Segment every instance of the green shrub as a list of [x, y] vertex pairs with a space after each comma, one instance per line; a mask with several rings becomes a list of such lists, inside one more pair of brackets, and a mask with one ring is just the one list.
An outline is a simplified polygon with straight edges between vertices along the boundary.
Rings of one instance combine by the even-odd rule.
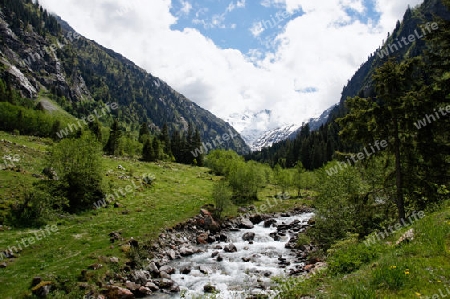
[[46, 189], [40, 187], [39, 184], [35, 184], [32, 190], [24, 193], [22, 201], [14, 204], [12, 207], [11, 212], [12, 222], [17, 226], [30, 226], [39, 227], [46, 224], [50, 220], [54, 219], [63, 209], [67, 205], [67, 201], [65, 198], [51, 195]]
[[102, 158], [101, 146], [91, 133], [87, 132], [78, 139], [64, 139], [52, 148], [50, 157], [48, 163], [50, 167], [54, 168], [59, 178], [60, 189], [64, 192], [65, 196], [69, 201], [69, 212], [76, 212], [81, 210], [90, 209], [92, 205], [103, 197], [102, 184], [101, 156]]

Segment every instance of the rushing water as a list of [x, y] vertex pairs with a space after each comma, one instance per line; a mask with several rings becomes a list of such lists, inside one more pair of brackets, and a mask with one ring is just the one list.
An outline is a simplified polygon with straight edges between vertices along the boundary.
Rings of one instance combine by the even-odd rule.
[[[181, 292], [177, 294], [165, 294], [159, 293], [147, 298], [203, 298], [204, 293], [203, 287], [209, 284], [215, 287], [219, 293], [216, 298], [226, 299], [245, 298], [250, 294], [267, 293], [266, 289], [273, 284], [270, 277], [286, 275], [293, 268], [300, 265], [296, 260], [295, 256], [291, 250], [284, 248], [289, 239], [290, 235], [282, 236], [278, 242], [268, 235], [276, 231], [276, 227], [265, 228], [262, 221], [251, 229], [244, 229], [227, 233], [228, 241], [224, 242], [209, 244], [204, 247], [205, 252], [196, 254], [188, 257], [172, 261], [169, 265], [176, 269], [176, 273], [170, 277], [180, 286]], [[313, 213], [307, 213], [294, 216], [275, 218], [278, 224], [289, 224], [296, 220], [306, 223], [312, 217]], [[224, 247], [233, 242], [238, 252], [227, 253], [220, 249], [214, 249], [218, 245]], [[253, 244], [243, 240], [242, 236], [249, 231], [255, 233]], [[279, 256], [287, 259], [291, 264], [283, 269], [279, 264]], [[188, 274], [180, 274], [180, 269], [184, 266], [188, 266], [193, 270]], [[223, 259], [220, 263], [211, 255], [217, 250]], [[201, 265], [204, 273], [207, 269], [208, 274], [203, 273], [198, 269]], [[242, 258], [251, 259], [245, 263]]]

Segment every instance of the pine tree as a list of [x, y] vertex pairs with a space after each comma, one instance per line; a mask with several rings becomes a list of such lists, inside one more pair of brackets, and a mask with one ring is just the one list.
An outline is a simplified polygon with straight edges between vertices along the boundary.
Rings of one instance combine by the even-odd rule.
[[[195, 133], [193, 139], [193, 141], [190, 152], [195, 152], [196, 149], [201, 148], [202, 148], [202, 143], [199, 131], [196, 128]], [[203, 154], [199, 154], [195, 159], [196, 161], [196, 165], [201, 167], [204, 163], [204, 156]]]
[[102, 143], [102, 128], [100, 123], [97, 117], [94, 121], [89, 123], [89, 128], [92, 133], [93, 133], [96, 138], [96, 140]]
[[122, 135], [118, 120], [114, 118], [114, 121], [111, 127], [110, 131], [110, 135], [106, 145], [105, 144], [104, 151], [109, 155], [117, 155], [120, 143], [120, 139]]
[[57, 135], [57, 133], [59, 133], [61, 129], [61, 122], [58, 120], [54, 121], [54, 122], [52, 126], [52, 133], [51, 131], [52, 136], [51, 136], [54, 140], [58, 140], [59, 139]]
[[343, 127], [341, 134], [348, 139], [360, 142], [366, 146], [377, 140], [386, 140], [388, 144], [387, 151], [393, 155], [395, 170], [393, 174], [396, 192], [395, 197], [399, 220], [405, 218], [405, 192], [412, 191], [411, 180], [407, 180], [405, 166], [412, 163], [411, 159], [414, 155], [414, 148], [413, 137], [417, 132], [411, 128], [411, 119], [416, 118], [416, 111], [409, 107], [420, 106], [420, 95], [416, 92], [421, 89], [422, 80], [417, 70], [420, 63], [420, 59], [411, 59], [399, 64], [390, 59], [378, 69], [373, 77], [375, 83], [376, 99], [370, 99], [357, 97], [347, 100], [346, 104], [349, 109], [349, 113], [337, 122]]
[[138, 141], [141, 143], [145, 143], [146, 140], [150, 138], [150, 133], [147, 122], [143, 122], [141, 126], [139, 132], [139, 136]]
[[181, 139], [181, 135], [179, 131], [174, 131], [172, 134], [170, 145], [171, 145], [171, 151], [174, 157], [176, 162], [181, 162], [181, 143], [182, 143]]
[[167, 123], [165, 123], [161, 131], [160, 137], [160, 141], [163, 143], [164, 153], [168, 155], [168, 156], [172, 156], [171, 146], [170, 143], [170, 138]]
[[155, 161], [159, 159], [161, 159], [162, 155], [161, 150], [161, 146], [160, 142], [157, 138], [153, 138], [152, 144], [152, 148], [154, 155], [152, 158], [153, 158], [153, 161]]
[[155, 153], [150, 138], [146, 139], [143, 147], [142, 156], [143, 161], [149, 162], [153, 162], [156, 161]]

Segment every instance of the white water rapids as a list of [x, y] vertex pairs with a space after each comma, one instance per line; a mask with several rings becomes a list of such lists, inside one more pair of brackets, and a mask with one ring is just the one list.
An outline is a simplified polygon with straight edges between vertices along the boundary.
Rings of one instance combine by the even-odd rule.
[[[279, 241], [275, 241], [269, 234], [278, 230], [273, 226], [264, 228], [264, 222], [260, 222], [251, 229], [242, 229], [238, 231], [232, 231], [225, 233], [228, 237], [227, 242], [215, 242], [204, 246], [204, 252], [172, 261], [169, 265], [176, 269], [176, 273], [170, 276], [180, 287], [180, 293], [170, 294], [156, 293], [148, 298], [185, 298], [189, 299], [200, 298], [212, 298], [229, 299], [244, 298], [254, 294], [263, 294], [274, 295], [273, 291], [266, 291], [273, 283], [270, 277], [277, 276], [283, 276], [289, 273], [289, 269], [293, 269], [302, 264], [297, 261], [293, 251], [284, 247], [289, 240], [291, 234], [283, 235]], [[289, 224], [296, 220], [305, 224], [312, 217], [314, 213], [306, 213], [293, 216], [274, 218], [278, 224]], [[238, 252], [230, 253], [215, 248], [218, 244], [223, 248], [232, 242], [236, 247]], [[215, 297], [204, 293], [204, 286], [209, 284], [215, 287], [218, 293]], [[255, 233], [253, 244], [243, 240], [242, 236], [249, 231]], [[284, 268], [279, 266], [279, 257], [285, 258], [291, 264]], [[188, 274], [180, 274], [180, 269], [184, 266], [188, 266], [193, 270]], [[211, 256], [216, 250], [224, 260], [219, 262]], [[202, 266], [203, 273], [207, 267], [208, 274], [204, 274], [198, 269]], [[244, 262], [242, 258], [250, 258], [249, 262]]]

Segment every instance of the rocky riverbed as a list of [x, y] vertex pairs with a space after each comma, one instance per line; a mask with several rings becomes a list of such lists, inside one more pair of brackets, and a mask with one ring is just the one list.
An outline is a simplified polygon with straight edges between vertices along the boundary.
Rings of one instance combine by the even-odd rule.
[[[298, 233], [304, 231], [313, 215], [311, 208], [303, 207], [290, 212], [283, 213], [248, 215], [232, 219], [228, 219], [218, 224], [207, 209], [202, 209], [199, 215], [164, 231], [154, 243], [143, 248], [154, 254], [153, 258], [148, 260], [144, 269], [134, 269], [130, 264], [129, 275], [125, 276], [117, 275], [109, 288], [108, 298], [113, 295], [122, 298], [190, 298], [209, 293], [217, 293], [219, 298], [253, 298], [263, 295], [268, 298], [274, 295], [272, 277], [283, 276], [304, 275], [324, 266], [323, 262], [306, 258], [308, 253], [316, 249], [307, 243], [296, 247]], [[128, 240], [130, 247], [139, 247], [138, 240]], [[120, 238], [119, 234], [112, 232], [110, 236], [112, 240]]]

